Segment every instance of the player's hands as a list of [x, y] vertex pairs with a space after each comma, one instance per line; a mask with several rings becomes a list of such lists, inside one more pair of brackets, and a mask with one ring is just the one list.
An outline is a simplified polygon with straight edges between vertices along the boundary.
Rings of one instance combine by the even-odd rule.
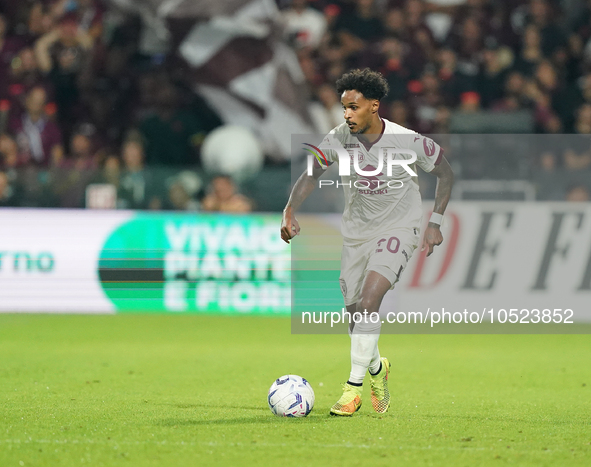
[[297, 235], [298, 235], [300, 231], [300, 227], [298, 222], [290, 207], [289, 207], [284, 210], [283, 215], [281, 226], [281, 237], [285, 242], [289, 244], [291, 239]]
[[421, 251], [428, 249], [427, 257], [433, 253], [434, 246], [440, 245], [443, 241], [443, 237], [440, 230], [438, 225], [429, 223], [425, 231]]

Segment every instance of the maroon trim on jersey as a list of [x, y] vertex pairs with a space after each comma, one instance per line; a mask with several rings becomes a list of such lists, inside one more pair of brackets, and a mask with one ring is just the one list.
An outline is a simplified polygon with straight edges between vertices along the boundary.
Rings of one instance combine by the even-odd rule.
[[382, 129], [380, 134], [377, 140], [372, 143], [367, 144], [362, 140], [358, 138], [358, 139], [364, 146], [367, 152], [368, 151], [369, 151], [373, 145], [374, 145], [380, 140], [384, 133], [385, 129], [385, 124], [384, 120], [380, 117], [380, 119], [382, 122]]
[[442, 148], [440, 148], [440, 151], [436, 161], [435, 161], [434, 165], [439, 165], [441, 161], [444, 154], [444, 149]]

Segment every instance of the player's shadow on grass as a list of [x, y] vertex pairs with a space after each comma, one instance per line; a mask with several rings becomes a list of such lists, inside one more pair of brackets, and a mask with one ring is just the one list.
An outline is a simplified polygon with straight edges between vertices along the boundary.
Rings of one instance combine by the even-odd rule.
[[222, 409], [254, 410], [256, 411], [267, 412], [269, 409], [266, 407], [258, 405], [246, 406], [241, 406], [217, 404], [201, 404], [197, 403], [189, 404], [175, 404], [161, 404], [163, 405], [172, 406], [176, 408], [183, 409], [211, 408]]
[[169, 427], [182, 426], [200, 426], [223, 425], [234, 425], [257, 424], [261, 424], [276, 423], [279, 418], [271, 416], [261, 416], [217, 419], [181, 419], [177, 418], [173, 419], [165, 419], [157, 421], [156, 425]]

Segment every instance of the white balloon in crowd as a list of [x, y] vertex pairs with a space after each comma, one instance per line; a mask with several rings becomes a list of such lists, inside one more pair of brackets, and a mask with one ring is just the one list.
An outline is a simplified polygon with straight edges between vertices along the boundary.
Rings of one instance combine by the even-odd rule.
[[262, 168], [264, 157], [261, 145], [253, 133], [247, 128], [235, 125], [224, 125], [212, 131], [205, 139], [201, 148], [201, 157], [204, 169], [211, 174], [223, 174], [228, 175], [239, 181], [247, 179], [257, 174]]

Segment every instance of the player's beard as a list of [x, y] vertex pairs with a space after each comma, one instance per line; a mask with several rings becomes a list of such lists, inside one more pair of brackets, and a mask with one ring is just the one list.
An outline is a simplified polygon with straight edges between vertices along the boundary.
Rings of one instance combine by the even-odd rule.
[[364, 127], [360, 127], [357, 123], [354, 127], [354, 129], [349, 128], [351, 134], [354, 135], [358, 135], [363, 134], [369, 129], [371, 125], [369, 124]]

